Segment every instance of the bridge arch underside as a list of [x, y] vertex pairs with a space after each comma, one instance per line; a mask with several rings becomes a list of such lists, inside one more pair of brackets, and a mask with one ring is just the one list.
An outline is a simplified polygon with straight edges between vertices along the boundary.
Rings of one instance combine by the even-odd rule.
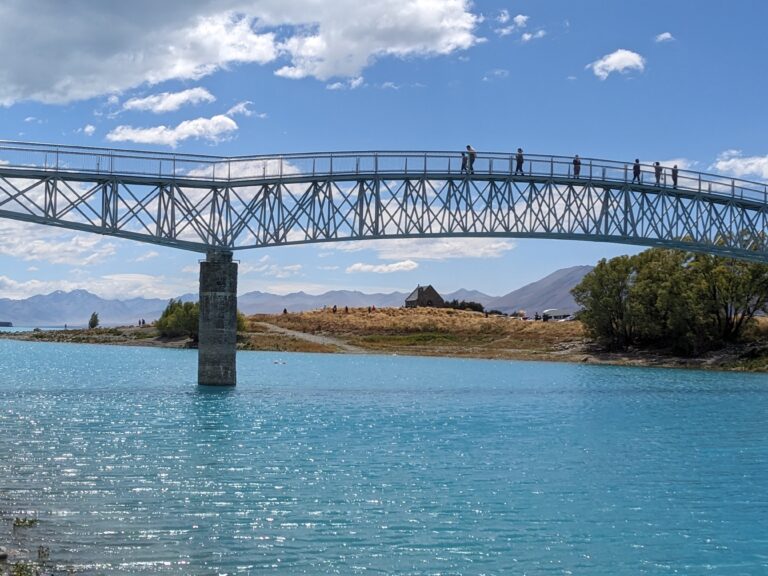
[[242, 250], [261, 247], [370, 239], [446, 237], [506, 237], [564, 239], [671, 247], [768, 263], [768, 244], [765, 233], [768, 222], [768, 206], [763, 199], [740, 198], [729, 189], [700, 191], [632, 184], [622, 181], [524, 177], [463, 176], [428, 172], [417, 176], [360, 174], [320, 178], [288, 177], [232, 181], [194, 180], [17, 171], [0, 175], [0, 217], [57, 226], [201, 252]]

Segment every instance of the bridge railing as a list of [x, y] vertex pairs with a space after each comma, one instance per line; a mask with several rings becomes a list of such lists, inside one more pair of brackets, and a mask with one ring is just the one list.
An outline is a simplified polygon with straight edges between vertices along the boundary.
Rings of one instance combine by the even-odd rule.
[[[421, 177], [427, 174], [434, 178], [445, 176], [460, 177], [462, 173], [462, 151], [383, 151], [339, 152], [249, 156], [228, 158], [215, 156], [54, 145], [20, 142], [0, 141], [0, 169], [37, 170], [104, 175], [155, 177], [164, 179], [183, 178], [189, 180], [238, 182], [248, 180], [289, 178], [370, 177]], [[573, 157], [550, 155], [525, 154], [521, 174], [517, 170], [517, 159], [514, 153], [477, 152], [470, 177], [555, 178], [575, 179]], [[713, 194], [768, 203], [768, 184], [689, 170], [679, 170], [677, 190], [702, 194]], [[582, 158], [578, 181], [597, 181], [620, 184], [633, 182], [632, 163], [592, 158]], [[640, 185], [656, 186], [654, 165], [642, 164], [640, 178]], [[674, 188], [670, 167], [663, 166], [658, 186]]]

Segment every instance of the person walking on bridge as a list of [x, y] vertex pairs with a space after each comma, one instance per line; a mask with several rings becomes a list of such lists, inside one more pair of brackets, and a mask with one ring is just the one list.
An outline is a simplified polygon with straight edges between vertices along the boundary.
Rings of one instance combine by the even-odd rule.
[[660, 186], [660, 183], [663, 169], [659, 162], [658, 161], [654, 163], [655, 183], [656, 186]]
[[474, 171], [474, 164], [476, 157], [477, 153], [470, 145], [466, 146], [468, 158], [468, 173], [473, 175]]
[[575, 179], [580, 177], [581, 160], [578, 155], [577, 153], [573, 159], [573, 171]]
[[523, 175], [524, 173], [523, 167], [524, 161], [523, 149], [518, 147], [515, 159], [516, 157], [516, 162], [515, 175], [519, 174]]
[[641, 173], [641, 168], [640, 164], [639, 159], [636, 159], [633, 166], [633, 176], [632, 183], [636, 183], [634, 182], [640, 183]]
[[673, 188], [677, 188], [678, 184], [678, 167], [676, 163], [671, 170], [671, 175], [673, 184]]

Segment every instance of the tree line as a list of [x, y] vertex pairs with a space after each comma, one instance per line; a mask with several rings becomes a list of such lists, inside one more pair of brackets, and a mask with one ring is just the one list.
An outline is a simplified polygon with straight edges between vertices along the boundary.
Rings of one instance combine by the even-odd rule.
[[571, 291], [576, 301], [583, 309], [579, 316], [590, 336], [608, 349], [625, 349], [630, 346], [667, 348], [679, 354], [694, 355], [740, 340], [754, 321], [755, 315], [768, 310], [768, 265], [729, 258], [668, 249], [653, 248], [633, 256], [622, 256], [608, 260], [604, 259]]

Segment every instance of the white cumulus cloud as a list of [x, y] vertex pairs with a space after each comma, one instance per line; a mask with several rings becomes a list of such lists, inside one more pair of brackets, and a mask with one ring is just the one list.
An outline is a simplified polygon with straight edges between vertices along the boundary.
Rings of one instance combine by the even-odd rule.
[[726, 173], [740, 178], [753, 177], [757, 177], [768, 181], [768, 155], [762, 156], [744, 156], [741, 150], [730, 149], [725, 151], [718, 155], [717, 159], [710, 167], [711, 170], [721, 173]]
[[225, 115], [217, 115], [210, 118], [200, 118], [184, 121], [173, 128], [165, 125], [143, 128], [138, 128], [126, 125], [120, 125], [107, 134], [107, 140], [114, 142], [132, 142], [142, 144], [156, 144], [176, 147], [179, 142], [192, 138], [217, 142], [237, 131], [238, 125], [234, 120]]
[[15, 55], [4, 62], [0, 96], [0, 106], [27, 100], [58, 104], [121, 93], [133, 88], [174, 80], [194, 80], [242, 64], [271, 65], [273, 72], [285, 78], [313, 77], [323, 81], [337, 78], [357, 78], [365, 68], [382, 58], [434, 57], [468, 49], [481, 41], [474, 33], [481, 18], [471, 12], [471, 0], [380, 0], [375, 2], [298, 0], [164, 0], [134, 0], [127, 2], [16, 0], [3, 3], [0, 21], [0, 52]]
[[670, 32], [664, 32], [659, 34], [655, 37], [655, 43], [661, 43], [676, 40]]
[[164, 92], [140, 98], [132, 98], [126, 101], [123, 105], [123, 110], [129, 110], [150, 111], [156, 114], [175, 111], [186, 105], [192, 105], [204, 102], [214, 102], [216, 99], [207, 89], [200, 87], [190, 89], [178, 92]]
[[513, 19], [514, 24], [518, 27], [525, 27], [527, 24], [528, 19], [529, 21], [529, 16], [520, 14], [517, 14]]
[[604, 81], [611, 73], [617, 72], [622, 74], [635, 70], [639, 72], [643, 71], [645, 67], [645, 60], [639, 53], [624, 49], [618, 49], [614, 53], [608, 54], [586, 66], [587, 70], [591, 68], [596, 76]]
[[390, 264], [375, 264], [355, 263], [346, 268], [345, 272], [348, 274], [357, 273], [377, 273], [382, 274], [409, 271], [416, 269], [420, 265], [412, 260], [406, 260], [404, 261], [397, 262]]

